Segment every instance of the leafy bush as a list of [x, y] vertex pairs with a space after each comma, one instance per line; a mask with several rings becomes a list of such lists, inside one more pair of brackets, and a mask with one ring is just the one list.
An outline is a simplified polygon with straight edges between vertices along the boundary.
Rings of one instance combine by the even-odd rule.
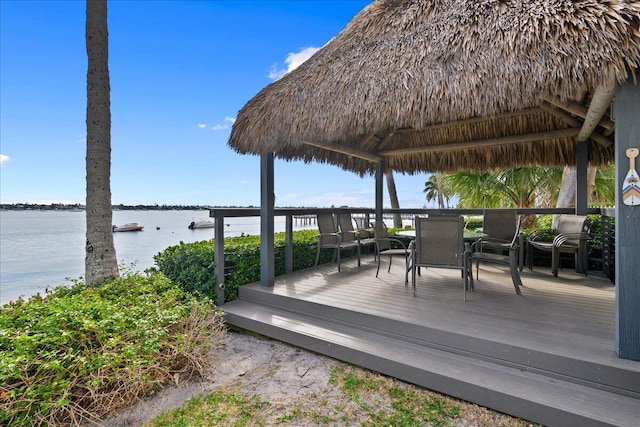
[[[154, 256], [154, 260], [160, 271], [188, 292], [201, 293], [217, 301], [215, 294], [215, 264], [214, 259], [215, 245], [214, 240], [186, 244], [182, 243], [168, 248]], [[237, 298], [239, 285], [260, 281], [260, 236], [239, 236], [225, 239], [225, 276], [224, 280], [225, 288], [225, 300], [230, 301]], [[293, 271], [299, 270], [314, 266], [317, 248], [317, 230], [301, 230], [293, 233]], [[281, 275], [286, 273], [285, 257], [285, 233], [276, 233], [274, 237], [275, 255], [275, 275]], [[319, 263], [329, 262], [333, 256], [333, 250], [322, 250]]]
[[207, 351], [225, 337], [222, 319], [209, 299], [196, 299], [173, 284], [162, 274], [143, 275], [137, 274], [87, 289], [82, 282], [70, 288], [58, 288], [44, 298], [38, 295], [26, 301], [21, 299], [0, 307], [0, 424], [8, 426], [28, 426], [76, 424], [89, 419], [95, 420], [121, 407], [128, 406], [162, 384], [203, 374], [208, 365]]
[[172, 281], [177, 284], [184, 290], [190, 293], [204, 295], [215, 301], [215, 281], [214, 240], [202, 241], [186, 244], [182, 242], [178, 245], [168, 247], [163, 251], [154, 256], [154, 260], [160, 271]]

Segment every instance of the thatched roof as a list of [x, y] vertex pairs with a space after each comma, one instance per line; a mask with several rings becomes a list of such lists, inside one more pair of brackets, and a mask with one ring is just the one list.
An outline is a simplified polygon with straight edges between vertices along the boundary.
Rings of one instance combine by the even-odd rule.
[[590, 161], [596, 165], [613, 161], [613, 123], [608, 119], [615, 83], [634, 77], [640, 65], [640, 1], [551, 0], [377, 0], [364, 9], [333, 40], [293, 72], [267, 86], [240, 110], [228, 143], [237, 152], [257, 154], [273, 151], [281, 159], [327, 162], [361, 174], [373, 172], [376, 159], [384, 158], [386, 167], [400, 172], [471, 170], [529, 164], [562, 165], [575, 163], [576, 140], [587, 140], [591, 146]]

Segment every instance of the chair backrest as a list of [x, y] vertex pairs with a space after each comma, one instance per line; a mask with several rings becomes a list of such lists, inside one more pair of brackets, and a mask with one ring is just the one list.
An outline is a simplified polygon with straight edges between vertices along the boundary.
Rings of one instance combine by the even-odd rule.
[[416, 230], [415, 245], [417, 265], [424, 265], [454, 267], [462, 267], [464, 264], [464, 234], [463, 236], [464, 222], [462, 216], [446, 215], [431, 215], [426, 218], [417, 216], [415, 220]]
[[317, 216], [317, 223], [320, 234], [320, 245], [331, 244], [336, 244], [338, 240], [337, 241], [337, 236], [328, 234], [337, 233], [337, 229], [334, 220], [333, 214], [329, 213], [318, 213]]
[[483, 231], [489, 238], [510, 241], [514, 238], [514, 230], [517, 230], [519, 224], [518, 216], [515, 210], [510, 210], [490, 209], [483, 212]]
[[560, 215], [558, 221], [557, 227], [555, 231], [557, 234], [566, 233], [580, 233], [587, 230], [587, 216], [575, 215]]
[[391, 248], [391, 244], [388, 239], [389, 237], [388, 230], [384, 221], [375, 221], [374, 226], [374, 235], [378, 249], [378, 251], [382, 251], [387, 250]]
[[340, 213], [338, 216], [339, 227], [342, 234], [342, 241], [344, 242], [353, 241], [357, 240], [355, 230], [354, 230], [352, 218], [350, 213]]

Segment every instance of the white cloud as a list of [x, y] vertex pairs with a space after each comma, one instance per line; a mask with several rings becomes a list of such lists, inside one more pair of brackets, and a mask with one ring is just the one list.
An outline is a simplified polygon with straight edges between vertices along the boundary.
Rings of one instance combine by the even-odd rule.
[[203, 129], [204, 129], [208, 126], [204, 123], [199, 123], [198, 126], [198, 128]]
[[10, 160], [10, 157], [6, 155], [2, 154], [0, 154], [0, 167], [4, 167]]
[[[214, 131], [218, 131], [230, 129], [229, 122], [232, 126], [235, 122], [236, 118], [228, 116], [225, 116], [224, 121], [227, 123], [216, 124], [210, 128]], [[199, 128], [205, 128], [207, 124], [201, 124], [197, 126], [201, 127]]]
[[280, 69], [276, 63], [272, 66], [268, 76], [272, 79], [276, 80], [280, 78], [286, 74], [294, 70], [308, 59], [320, 49], [322, 49], [318, 47], [306, 47], [295, 53], [292, 52], [288, 54], [284, 62], [288, 65], [286, 69]]

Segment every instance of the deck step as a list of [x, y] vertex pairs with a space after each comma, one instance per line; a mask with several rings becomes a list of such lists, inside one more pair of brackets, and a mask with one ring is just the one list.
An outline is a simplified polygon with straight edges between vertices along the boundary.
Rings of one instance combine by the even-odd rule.
[[386, 334], [347, 322], [239, 299], [223, 306], [227, 322], [231, 325], [252, 331], [350, 363], [370, 369], [449, 395], [548, 426], [636, 426], [640, 411], [640, 399], [545, 375], [541, 373], [498, 363], [494, 361], [431, 346], [426, 343]]
[[270, 306], [323, 319], [330, 319], [334, 322], [366, 329], [379, 334], [411, 341], [422, 345], [505, 365], [518, 369], [540, 373], [550, 377], [640, 399], [640, 371], [622, 364], [614, 366], [600, 364], [587, 357], [583, 360], [572, 355], [553, 352], [545, 348], [535, 348], [520, 346], [511, 342], [498, 342], [494, 339], [486, 339], [471, 331], [466, 335], [443, 330], [410, 321], [394, 319], [312, 302], [301, 298], [292, 298], [273, 293], [271, 288], [255, 285], [247, 285], [240, 288], [240, 298], [244, 301]]

